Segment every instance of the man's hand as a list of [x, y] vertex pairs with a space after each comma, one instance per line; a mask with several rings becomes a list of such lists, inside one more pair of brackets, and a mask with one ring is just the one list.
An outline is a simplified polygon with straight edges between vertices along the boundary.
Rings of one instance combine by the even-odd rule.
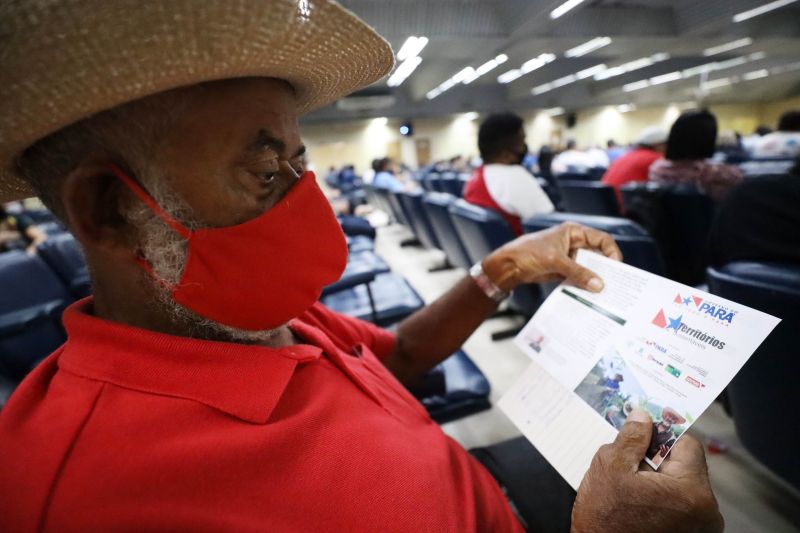
[[565, 278], [577, 286], [598, 293], [603, 287], [603, 281], [591, 271], [577, 264], [574, 259], [578, 249], [584, 248], [597, 251], [612, 259], [621, 260], [622, 254], [612, 237], [604, 232], [569, 222], [565, 222], [558, 226], [542, 231], [522, 236], [496, 250], [485, 259], [482, 266], [485, 273], [501, 290], [510, 291], [521, 283], [538, 283], [560, 280]]
[[704, 452], [701, 443], [686, 434], [673, 448], [670, 457], [662, 463], [658, 471], [652, 471], [649, 466], [640, 466], [650, 442], [652, 431], [652, 423], [648, 413], [635, 409], [614, 442], [600, 448], [579, 488], [572, 514], [572, 533], [636, 532], [651, 533], [670, 532], [722, 532], [724, 522], [710, 486]]

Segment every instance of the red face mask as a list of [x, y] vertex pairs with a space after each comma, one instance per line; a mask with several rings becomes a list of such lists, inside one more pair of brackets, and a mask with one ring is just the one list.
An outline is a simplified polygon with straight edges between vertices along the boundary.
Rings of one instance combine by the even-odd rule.
[[347, 247], [344, 235], [329, 203], [318, 186], [313, 172], [305, 172], [279, 203], [263, 214], [240, 225], [191, 231], [167, 214], [141, 186], [116, 167], [112, 167], [113, 172], [131, 191], [168, 225], [188, 241], [187, 258], [183, 274], [178, 284], [173, 286], [155, 276], [149, 263], [141, 258], [139, 263], [150, 275], [169, 288], [175, 301], [201, 316], [231, 327], [247, 330], [266, 330], [278, 327], [301, 314], [317, 301], [324, 287], [339, 279], [346, 265]]

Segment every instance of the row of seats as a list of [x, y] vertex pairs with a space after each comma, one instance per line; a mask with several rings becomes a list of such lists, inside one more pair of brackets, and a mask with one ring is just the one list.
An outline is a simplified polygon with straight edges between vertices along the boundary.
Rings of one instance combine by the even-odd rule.
[[[442, 250], [451, 266], [468, 269], [496, 249], [515, 238], [515, 234], [505, 220], [493, 210], [474, 205], [447, 193], [414, 191], [408, 192], [392, 192], [382, 189], [367, 187], [367, 194], [371, 203], [387, 212], [394, 220], [410, 229], [420, 244], [428, 248]], [[641, 226], [627, 219], [562, 213], [552, 213], [524, 221], [523, 226], [526, 232], [535, 232], [571, 220], [612, 233], [623, 252], [626, 262], [657, 274], [664, 274], [664, 266], [656, 243]], [[508, 303], [509, 310], [531, 317], [551, 288], [537, 285], [525, 285], [514, 291]], [[496, 333], [492, 338], [499, 339], [514, 333], [514, 330]]]
[[428, 172], [416, 176], [417, 181], [421, 184], [423, 189], [429, 192], [439, 192], [452, 194], [457, 197], [461, 197], [466, 184], [470, 178], [470, 174], [466, 173], [446, 172], [439, 173], [435, 172]]

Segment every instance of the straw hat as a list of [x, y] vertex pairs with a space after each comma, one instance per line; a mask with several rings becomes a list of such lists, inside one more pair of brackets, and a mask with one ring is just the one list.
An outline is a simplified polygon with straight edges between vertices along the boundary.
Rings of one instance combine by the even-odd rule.
[[674, 424], [682, 424], [686, 422], [686, 419], [673, 409], [669, 407], [664, 407], [662, 411], [662, 418], [669, 416], [675, 420]]
[[393, 53], [388, 43], [357, 17], [331, 0], [99, 0], [0, 0], [0, 166], [0, 202], [18, 199], [35, 194], [11, 171], [14, 158], [36, 141], [61, 128], [93, 114], [142, 97], [174, 88], [211, 80], [251, 76], [273, 77], [288, 81], [297, 91], [299, 113], [316, 109], [385, 76], [393, 66]]

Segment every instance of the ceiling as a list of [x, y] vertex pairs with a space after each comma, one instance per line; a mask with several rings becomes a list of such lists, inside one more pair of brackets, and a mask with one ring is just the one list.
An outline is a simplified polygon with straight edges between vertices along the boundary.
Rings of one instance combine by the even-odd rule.
[[[711, 103], [772, 100], [800, 93], [800, 1], [738, 23], [733, 22], [734, 15], [771, 2], [755, 0], [587, 0], [554, 21], [549, 14], [565, 0], [339, 0], [382, 34], [397, 52], [409, 36], [425, 36], [430, 40], [420, 54], [422, 64], [398, 87], [388, 87], [385, 78], [359, 95], [392, 95], [393, 104], [379, 109], [344, 110], [337, 103], [306, 116], [306, 123], [379, 116], [412, 118], [461, 112], [562, 107], [573, 110], [600, 105], [617, 104], [655, 105], [671, 102], [700, 101]], [[661, 57], [670, 56], [648, 66], [600, 80], [590, 76], [534, 96], [532, 89], [601, 64], [608, 70], [640, 58]], [[431, 100], [425, 95], [467, 66], [476, 68], [502, 53], [508, 60], [468, 85], [458, 84]], [[553, 61], [507, 84], [499, 84], [496, 77], [544, 53], [555, 54]], [[598, 37], [609, 37], [612, 43], [580, 57], [565, 58], [565, 51]], [[705, 49], [749, 37], [753, 43], [709, 57], [702, 55]], [[717, 69], [701, 75], [686, 69], [717, 62]], [[624, 86], [644, 80], [647, 87], [625, 91]]]

